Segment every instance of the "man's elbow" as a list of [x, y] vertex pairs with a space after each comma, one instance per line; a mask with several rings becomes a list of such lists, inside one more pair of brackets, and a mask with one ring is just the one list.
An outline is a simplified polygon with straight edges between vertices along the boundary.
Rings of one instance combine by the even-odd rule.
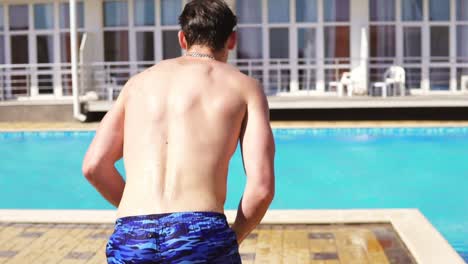
[[99, 167], [100, 167], [98, 163], [85, 160], [82, 165], [82, 172], [85, 177], [90, 183], [94, 185], [97, 180], [97, 178], [99, 174]]
[[273, 200], [275, 195], [275, 189], [274, 184], [270, 183], [271, 184], [262, 184], [257, 188], [256, 192], [257, 194], [263, 202], [270, 204]]

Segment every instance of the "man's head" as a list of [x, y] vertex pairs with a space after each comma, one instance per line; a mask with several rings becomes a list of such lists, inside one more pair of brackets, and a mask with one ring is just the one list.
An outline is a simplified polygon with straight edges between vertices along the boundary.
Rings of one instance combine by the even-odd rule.
[[179, 23], [181, 27], [181, 31], [179, 33], [179, 40], [182, 48], [187, 50], [196, 45], [210, 48], [211, 51], [217, 53], [234, 48], [236, 40], [234, 29], [237, 23], [237, 19], [227, 4], [222, 0], [191, 0], [185, 7], [179, 18]]

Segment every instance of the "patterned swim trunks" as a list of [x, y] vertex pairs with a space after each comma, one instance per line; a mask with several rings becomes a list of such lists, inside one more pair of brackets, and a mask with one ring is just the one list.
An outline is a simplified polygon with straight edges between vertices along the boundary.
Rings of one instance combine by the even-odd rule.
[[117, 219], [114, 232], [110, 238], [106, 248], [108, 264], [135, 263], [133, 264], [151, 263], [241, 263], [236, 236], [233, 230], [229, 227], [224, 214], [212, 212], [185, 212], [183, 213], [157, 214], [151, 215], [125, 217]]

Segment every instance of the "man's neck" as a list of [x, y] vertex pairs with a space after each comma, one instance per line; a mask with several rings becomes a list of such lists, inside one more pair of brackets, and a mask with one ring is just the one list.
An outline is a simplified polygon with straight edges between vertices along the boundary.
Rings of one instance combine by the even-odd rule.
[[211, 57], [218, 61], [223, 62], [227, 62], [227, 56], [223, 53], [226, 53], [222, 51], [218, 52], [215, 52], [210, 48], [204, 46], [194, 45], [187, 50], [187, 54], [193, 54], [204, 55], [208, 57]]

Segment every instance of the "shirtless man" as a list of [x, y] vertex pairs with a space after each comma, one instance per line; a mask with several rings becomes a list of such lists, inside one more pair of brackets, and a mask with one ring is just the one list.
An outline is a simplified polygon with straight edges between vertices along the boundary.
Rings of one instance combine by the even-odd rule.
[[[163, 61], [130, 79], [123, 89], [115, 104], [102, 121], [84, 159], [83, 173], [92, 185], [111, 203], [119, 209], [115, 230], [108, 243], [106, 252], [109, 263], [241, 263], [237, 247], [262, 219], [274, 196], [274, 143], [270, 126], [267, 100], [259, 83], [226, 63], [229, 50], [236, 46], [236, 17], [223, 0], [193, 0], [186, 5], [179, 19], [182, 30], [178, 33], [180, 45], [188, 53], [179, 58]], [[229, 228], [224, 213], [228, 165], [239, 141], [241, 146], [247, 181], [234, 224]], [[125, 182], [113, 164], [123, 156], [127, 178]]]

